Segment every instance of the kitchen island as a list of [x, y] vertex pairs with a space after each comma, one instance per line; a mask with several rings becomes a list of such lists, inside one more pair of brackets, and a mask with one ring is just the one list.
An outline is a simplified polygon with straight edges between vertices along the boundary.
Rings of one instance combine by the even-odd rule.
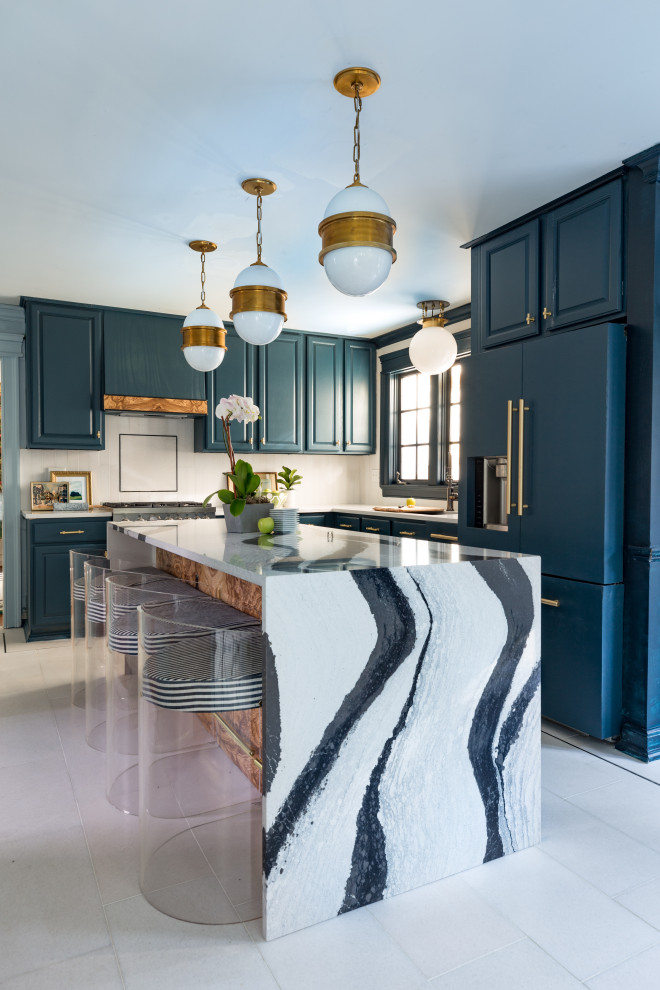
[[114, 564], [154, 563], [251, 614], [261, 615], [264, 638], [263, 759], [263, 931], [271, 939], [532, 845], [540, 840], [540, 561], [537, 557], [303, 526], [288, 536], [228, 535], [222, 520], [196, 520], [178, 523], [108, 526], [108, 552]]

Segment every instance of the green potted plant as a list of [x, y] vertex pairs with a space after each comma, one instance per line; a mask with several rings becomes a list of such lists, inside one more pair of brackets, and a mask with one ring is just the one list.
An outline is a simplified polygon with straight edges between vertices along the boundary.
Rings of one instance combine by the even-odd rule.
[[277, 475], [280, 488], [284, 490], [284, 497], [280, 500], [282, 505], [291, 508], [297, 508], [297, 494], [294, 490], [294, 486], [298, 485], [302, 480], [302, 476], [297, 474], [296, 470], [283, 466], [282, 470]]
[[270, 514], [271, 503], [268, 497], [257, 493], [262, 480], [249, 463], [240, 459], [236, 461], [231, 441], [230, 424], [232, 419], [242, 422], [253, 422], [260, 417], [259, 410], [250, 397], [231, 396], [220, 400], [216, 409], [216, 415], [222, 422], [224, 440], [230, 463], [230, 471], [227, 476], [234, 486], [234, 490], [223, 488], [209, 494], [204, 500], [204, 506], [216, 495], [223, 503], [227, 532], [257, 532], [259, 519]]

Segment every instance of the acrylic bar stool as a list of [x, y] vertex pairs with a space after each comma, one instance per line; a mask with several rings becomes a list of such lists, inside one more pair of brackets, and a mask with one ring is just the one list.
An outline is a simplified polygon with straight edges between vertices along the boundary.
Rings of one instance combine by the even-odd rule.
[[71, 685], [71, 703], [84, 710], [85, 704], [85, 659], [86, 655], [85, 634], [85, 593], [84, 564], [88, 561], [101, 565], [105, 559], [97, 547], [80, 548], [69, 550], [70, 572], [71, 609], [72, 666]]
[[[261, 917], [261, 761], [250, 755], [250, 745], [225, 728], [230, 717], [261, 715], [262, 641], [260, 625], [226, 628], [196, 626], [166, 618], [167, 609], [145, 606], [140, 609], [139, 702], [140, 792], [140, 887], [146, 899], [161, 912], [181, 920], [203, 924], [231, 924]], [[214, 623], [231, 620], [217, 613]]]
[[164, 572], [149, 565], [129, 571], [112, 568], [109, 558], [101, 558], [94, 562], [90, 561], [84, 562], [85, 602], [85, 738], [89, 746], [104, 753], [106, 749], [106, 724], [107, 714], [106, 691], [106, 594], [105, 581], [108, 576], [129, 573], [141, 573], [164, 577]]
[[206, 597], [202, 592], [164, 572], [157, 576], [124, 572], [106, 578], [107, 620], [106, 702], [107, 706], [106, 737], [106, 797], [113, 806], [127, 814], [138, 815], [138, 683], [137, 679], [138, 625], [137, 609], [141, 604], [172, 601], [176, 599], [195, 600]]

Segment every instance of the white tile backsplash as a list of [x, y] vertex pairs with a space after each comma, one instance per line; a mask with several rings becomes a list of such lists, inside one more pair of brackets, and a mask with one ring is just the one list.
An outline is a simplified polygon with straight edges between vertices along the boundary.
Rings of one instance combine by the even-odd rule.
[[[91, 471], [94, 504], [106, 501], [162, 499], [167, 500], [200, 500], [224, 485], [223, 472], [229, 469], [228, 457], [224, 454], [194, 452], [193, 436], [194, 424], [192, 419], [136, 416], [109, 416], [105, 420], [106, 446], [104, 451], [22, 450], [20, 461], [22, 508], [29, 509], [29, 481], [48, 480], [50, 469]], [[335, 455], [297, 454], [256, 454], [240, 454], [258, 471], [280, 471], [283, 465], [295, 468], [304, 478], [297, 492], [300, 507], [329, 503], [359, 503], [363, 460], [375, 462], [376, 458]], [[119, 434], [165, 435], [176, 436], [178, 449], [178, 486], [176, 491], [141, 491], [133, 493], [119, 490]]]

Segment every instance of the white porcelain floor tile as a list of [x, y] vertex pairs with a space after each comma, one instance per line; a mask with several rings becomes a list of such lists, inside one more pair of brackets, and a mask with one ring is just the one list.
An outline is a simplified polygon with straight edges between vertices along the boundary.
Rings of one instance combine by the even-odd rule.
[[617, 750], [613, 742], [600, 740], [587, 736], [581, 736], [576, 739], [571, 740], [574, 745], [578, 745], [583, 751], [614, 764], [640, 777], [660, 783], [660, 761], [655, 761], [651, 763], [645, 763]]
[[513, 922], [544, 950], [579, 979], [584, 979], [648, 947], [657, 940], [657, 932], [571, 871], [537, 849], [529, 849], [492, 862], [462, 875], [466, 882]]
[[542, 840], [556, 837], [566, 832], [579, 827], [589, 825], [599, 820], [567, 800], [559, 797], [552, 792], [542, 788], [542, 806], [541, 810], [542, 824]]
[[110, 946], [110, 941], [82, 828], [46, 832], [20, 840], [0, 843], [0, 972], [4, 979], [15, 976], [98, 949]]
[[34, 970], [1, 983], [3, 990], [121, 990], [124, 986], [114, 951], [110, 949], [102, 949]]
[[570, 802], [642, 843], [660, 852], [660, 787], [648, 781], [627, 773], [622, 781], [594, 790], [571, 796]]
[[41, 709], [26, 713], [17, 712], [0, 715], [0, 766], [15, 766], [48, 758], [54, 753], [62, 753], [56, 721], [50, 708], [47, 704]]
[[581, 734], [576, 730], [552, 721], [546, 718], [541, 718], [541, 726], [542, 732], [553, 735], [561, 739], [572, 738]]
[[0, 841], [8, 841], [81, 825], [78, 811], [64, 760], [60, 753], [38, 762], [0, 768]]
[[506, 990], [578, 990], [585, 985], [569, 973], [534, 943], [526, 938], [473, 961], [429, 982], [429, 990]]
[[250, 922], [247, 927], [282, 990], [372, 990], [420, 990], [429, 984], [404, 951], [385, 932], [368, 910], [361, 909], [269, 942], [263, 940], [260, 921]]
[[586, 981], [585, 985], [592, 990], [657, 990], [660, 985], [660, 944], [632, 958], [611, 969]]
[[26, 643], [23, 630], [21, 629], [5, 629], [4, 633], [5, 649], [7, 653], [23, 652], [27, 653], [60, 648], [70, 644], [70, 639], [39, 640], [39, 641]]
[[660, 930], [660, 879], [655, 879], [620, 894], [616, 899], [620, 904], [651, 925]]
[[427, 979], [429, 979], [521, 938], [523, 934], [520, 929], [487, 903], [459, 877], [451, 877], [402, 895], [381, 901], [367, 908], [379, 923], [410, 957]]
[[569, 743], [544, 734], [542, 738], [542, 772], [541, 777], [543, 787], [562, 797], [566, 797], [622, 780], [625, 776], [625, 771], [605, 761], [595, 759]]
[[108, 906], [106, 910], [123, 977], [127, 990], [236, 990], [278, 990], [278, 985], [256, 946], [242, 924], [223, 926], [195, 925], [173, 919], [158, 912], [141, 897], [128, 899]]
[[540, 847], [543, 851], [612, 897], [653, 877], [660, 877], [660, 854], [619, 831], [596, 819], [583, 824], [552, 838], [543, 839]]
[[96, 799], [83, 799], [79, 797], [78, 805], [94, 868], [102, 902], [105, 904], [139, 894], [139, 822], [137, 817], [123, 814], [111, 806], [107, 801]]

